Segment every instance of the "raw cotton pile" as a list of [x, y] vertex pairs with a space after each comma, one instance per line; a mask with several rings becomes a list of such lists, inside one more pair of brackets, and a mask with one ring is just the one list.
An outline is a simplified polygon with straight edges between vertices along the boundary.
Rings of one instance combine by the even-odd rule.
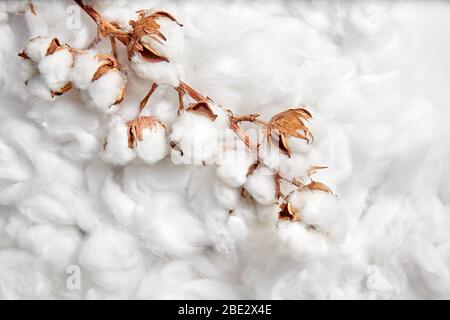
[[449, 3], [363, 1], [298, 2], [260, 1], [211, 2], [34, 0], [30, 2], [15, 0], [0, 2], [0, 102], [0, 298], [81, 299], [141, 298], [206, 298], [333, 299], [450, 298], [450, 187], [450, 168], [446, 164], [450, 94], [447, 70], [450, 47], [441, 40], [448, 38]]

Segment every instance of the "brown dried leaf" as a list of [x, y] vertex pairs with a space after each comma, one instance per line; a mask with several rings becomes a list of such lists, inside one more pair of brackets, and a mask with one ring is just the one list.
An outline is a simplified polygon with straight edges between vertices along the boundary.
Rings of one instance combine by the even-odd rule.
[[329, 167], [323, 166], [310, 166], [307, 171], [308, 176], [310, 176], [316, 173], [320, 170], [326, 169]]
[[321, 191], [328, 193], [333, 194], [332, 190], [326, 185], [325, 184], [320, 182], [313, 181], [309, 184], [304, 186], [302, 189], [312, 190]]
[[187, 111], [199, 114], [207, 117], [212, 121], [216, 121], [214, 120], [218, 117], [214, 113], [209, 105], [206, 101], [202, 101], [191, 104], [187, 109]]

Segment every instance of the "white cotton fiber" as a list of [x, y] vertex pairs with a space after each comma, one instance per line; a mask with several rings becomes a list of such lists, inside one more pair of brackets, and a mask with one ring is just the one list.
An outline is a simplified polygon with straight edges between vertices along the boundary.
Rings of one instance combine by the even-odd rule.
[[219, 205], [224, 208], [230, 210], [235, 209], [238, 204], [240, 197], [240, 189], [234, 188], [229, 186], [225, 184], [220, 181], [216, 181], [213, 186], [213, 192], [216, 199]]
[[304, 139], [298, 138], [291, 136], [290, 135], [287, 139], [287, 145], [291, 153], [305, 154], [308, 153], [311, 149], [313, 145], [312, 143], [308, 143], [308, 141]]
[[95, 81], [86, 89], [88, 90], [82, 92], [83, 98], [88, 106], [97, 111], [106, 114], [111, 114], [116, 112], [121, 106], [117, 103], [122, 94], [127, 81], [120, 71], [116, 70], [111, 70]]
[[286, 247], [291, 256], [295, 259], [300, 260], [322, 257], [328, 253], [328, 244], [326, 238], [315, 230], [307, 228], [304, 224], [297, 222], [284, 221], [278, 224], [278, 236], [280, 240]]
[[41, 75], [36, 75], [27, 82], [27, 88], [29, 92], [31, 95], [43, 100], [48, 101], [54, 100], [58, 98], [58, 96], [52, 96], [51, 90], [48, 87]]
[[224, 151], [220, 156], [219, 162], [217, 168], [217, 174], [222, 180], [225, 183], [232, 187], [240, 187], [245, 183], [247, 179], [247, 175], [249, 171], [250, 167], [256, 163], [256, 156], [252, 153], [248, 151], [248, 149], [241, 148], [237, 150], [233, 149]]
[[[211, 160], [216, 154], [219, 145], [218, 141], [219, 137], [219, 132], [211, 119], [205, 116], [188, 112], [184, 112], [173, 125], [169, 141], [174, 143], [178, 146], [176, 148], [172, 148], [171, 152], [173, 161], [189, 164], [202, 164], [203, 161]], [[178, 151], [178, 147], [183, 152]]]
[[314, 228], [323, 233], [327, 236], [334, 239], [340, 239], [345, 234], [346, 218], [341, 209], [340, 204], [334, 195], [321, 191], [314, 190], [314, 191], [293, 192], [288, 199], [297, 215], [304, 224], [314, 226]]
[[48, 49], [51, 43], [54, 38], [50, 37], [40, 36], [29, 40], [25, 49], [25, 51], [29, 58], [35, 62], [39, 62], [45, 57], [46, 57]]
[[123, 165], [134, 159], [136, 156], [135, 150], [128, 147], [128, 128], [125, 121], [122, 117], [118, 116], [113, 116], [109, 123], [108, 134], [106, 138], [104, 149], [101, 155], [102, 158], [105, 162], [117, 165]]
[[296, 154], [292, 154], [290, 158], [283, 154], [284, 155], [280, 155], [280, 158], [278, 170], [283, 177], [290, 180], [296, 179], [301, 181], [302, 183], [307, 184], [310, 182], [310, 178], [308, 174], [308, 170], [313, 164], [310, 159], [307, 155]]
[[36, 65], [29, 59], [20, 59], [18, 63], [19, 63], [19, 73], [21, 78], [25, 81], [29, 80], [30, 79], [35, 75], [36, 75], [37, 71]]
[[138, 54], [134, 54], [131, 60], [131, 65], [136, 74], [141, 78], [152, 82], [161, 85], [166, 85], [174, 87], [179, 87], [179, 71], [177, 67], [173, 64], [169, 63], [165, 61], [157, 62], [149, 62], [145, 60]]
[[89, 51], [79, 54], [75, 57], [75, 59], [72, 70], [71, 77], [72, 82], [76, 88], [81, 89], [87, 89], [91, 85], [93, 77], [97, 71], [100, 65], [100, 60], [96, 57], [98, 54], [96, 51], [90, 50]]
[[38, 65], [38, 68], [45, 82], [50, 89], [54, 91], [59, 91], [63, 87], [70, 81], [70, 77], [71, 69], [73, 62], [73, 57], [71, 53], [68, 48], [64, 48], [58, 50], [52, 54], [41, 59]]
[[245, 190], [254, 198], [257, 203], [264, 205], [269, 205], [275, 203], [275, 182], [272, 170], [268, 168], [263, 166], [259, 166], [248, 178], [244, 186]]
[[142, 141], [137, 140], [135, 149], [138, 158], [148, 165], [153, 164], [163, 159], [167, 154], [169, 149], [167, 140], [166, 135], [166, 131], [164, 127], [160, 124], [156, 122], [154, 127], [150, 128], [142, 128]]

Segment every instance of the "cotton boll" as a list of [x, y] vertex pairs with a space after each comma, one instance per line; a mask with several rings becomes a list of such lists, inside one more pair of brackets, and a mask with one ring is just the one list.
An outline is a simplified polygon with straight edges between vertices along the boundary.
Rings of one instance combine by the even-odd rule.
[[68, 48], [65, 47], [61, 49], [56, 51], [52, 54], [44, 57], [38, 64], [38, 68], [45, 82], [50, 89], [54, 91], [58, 91], [66, 85], [70, 81], [70, 77], [71, 69], [73, 62], [73, 57], [71, 53]]
[[220, 154], [218, 158], [217, 175], [223, 182], [232, 187], [241, 187], [245, 183], [247, 179], [247, 175], [251, 166], [255, 164], [257, 159], [255, 154], [252, 153], [244, 146], [233, 149], [226, 150]]
[[46, 57], [49, 47], [54, 38], [50, 37], [40, 36], [29, 40], [25, 49], [25, 51], [28, 57], [35, 62], [39, 62], [45, 57]]
[[279, 171], [282, 176], [287, 179], [291, 180], [296, 179], [301, 181], [305, 184], [308, 184], [311, 180], [308, 173], [308, 170], [313, 164], [308, 156], [304, 155], [294, 154], [289, 157], [281, 154], [280, 160]]
[[256, 169], [248, 178], [244, 186], [244, 187], [255, 200], [257, 203], [264, 205], [269, 205], [275, 203], [275, 182], [274, 178], [273, 173], [269, 168], [262, 166]]
[[156, 122], [154, 126], [150, 128], [142, 128], [142, 141], [138, 140], [135, 148], [137, 156], [145, 163], [150, 165], [155, 163], [163, 159], [167, 155], [168, 151], [168, 145], [166, 135], [166, 130], [160, 123]]
[[30, 79], [37, 74], [37, 69], [34, 63], [29, 59], [20, 59], [19, 62], [19, 73], [21, 78], [25, 81], [29, 80]]
[[177, 148], [172, 148], [171, 152], [173, 161], [180, 162], [187, 164], [200, 164], [204, 161], [212, 160], [218, 150], [219, 142], [218, 144], [219, 132], [213, 122], [208, 117], [190, 112], [184, 112], [173, 125], [169, 141], [176, 144]]
[[221, 182], [216, 182], [213, 187], [213, 193], [217, 200], [219, 205], [226, 209], [231, 210], [235, 208], [238, 204], [240, 197], [240, 190], [235, 188], [230, 187], [225, 184]]
[[305, 154], [309, 152], [312, 146], [312, 144], [307, 142], [307, 140], [290, 136], [287, 139], [287, 145], [289, 149], [292, 153]]
[[111, 70], [92, 83], [85, 92], [83, 90], [83, 98], [86, 102], [88, 106], [101, 113], [110, 114], [117, 112], [120, 107], [118, 103], [122, 99], [126, 82], [125, 78], [119, 70]]
[[147, 61], [140, 56], [140, 54], [133, 54], [131, 61], [131, 65], [133, 69], [138, 76], [143, 79], [149, 80], [160, 85], [166, 85], [174, 87], [179, 87], [179, 73], [178, 68], [174, 65], [165, 61], [157, 62], [151, 62]]
[[319, 233], [313, 230], [307, 228], [304, 224], [297, 222], [284, 221], [278, 224], [278, 236], [280, 240], [286, 247], [293, 258], [299, 260], [323, 257], [328, 251], [328, 245], [326, 239]]
[[102, 159], [106, 162], [117, 165], [124, 165], [134, 159], [136, 156], [135, 150], [128, 147], [128, 128], [124, 120], [119, 116], [113, 116], [109, 123], [109, 128], [104, 150], [101, 154]]
[[297, 215], [298, 215], [302, 222], [308, 225], [314, 226], [317, 230], [334, 239], [341, 239], [345, 233], [346, 225], [346, 220], [339, 203], [335, 196], [326, 192], [314, 190], [314, 191], [293, 192], [288, 199]]
[[101, 64], [97, 57], [98, 53], [91, 50], [84, 53], [77, 55], [74, 62], [71, 75], [71, 79], [75, 87], [82, 90], [87, 89], [91, 85], [93, 77], [97, 71]]
[[131, 291], [137, 286], [144, 274], [143, 257], [139, 248], [139, 244], [136, 238], [127, 232], [109, 225], [102, 224], [95, 229], [83, 245], [78, 260], [82, 269], [88, 271], [91, 280], [98, 285], [103, 288], [110, 291]]
[[58, 98], [58, 96], [52, 96], [52, 92], [51, 91], [48, 87], [41, 75], [36, 75], [27, 82], [27, 87], [30, 94], [38, 98], [46, 101], [50, 101], [54, 100]]

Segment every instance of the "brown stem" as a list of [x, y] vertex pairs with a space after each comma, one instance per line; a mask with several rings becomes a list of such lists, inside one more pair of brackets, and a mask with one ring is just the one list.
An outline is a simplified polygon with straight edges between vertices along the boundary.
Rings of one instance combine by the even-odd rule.
[[156, 89], [157, 89], [158, 85], [159, 84], [153, 83], [152, 86], [149, 91], [140, 103], [139, 111], [139, 115], [142, 112], [146, 105], [149, 99]]
[[114, 37], [113, 36], [109, 36], [109, 41], [110, 39], [112, 53], [115, 58], [118, 59], [117, 48], [116, 42]]
[[184, 82], [180, 80], [180, 84], [178, 88], [189, 94], [192, 98], [198, 102], [202, 101], [206, 101], [207, 99], [194, 89]]

